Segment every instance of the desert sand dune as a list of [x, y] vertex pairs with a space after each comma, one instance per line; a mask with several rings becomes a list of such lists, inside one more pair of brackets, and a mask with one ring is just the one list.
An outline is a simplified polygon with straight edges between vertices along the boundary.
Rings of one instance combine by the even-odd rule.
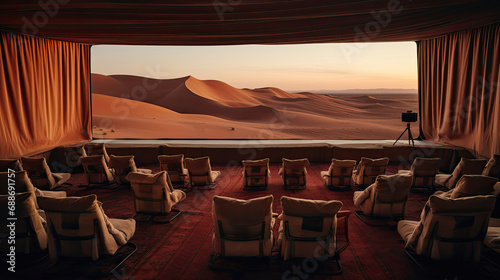
[[[418, 101], [416, 95], [407, 94], [347, 95], [333, 95], [309, 93], [290, 93], [277, 88], [237, 89], [223, 82], [212, 80], [199, 80], [190, 76], [173, 79], [158, 80], [149, 78], [124, 75], [106, 76], [92, 73], [93, 112], [94, 138], [144, 138], [253, 139], [396, 139], [407, 125], [401, 122], [401, 113], [407, 110], [418, 111]], [[414, 125], [414, 135], [418, 126]]]

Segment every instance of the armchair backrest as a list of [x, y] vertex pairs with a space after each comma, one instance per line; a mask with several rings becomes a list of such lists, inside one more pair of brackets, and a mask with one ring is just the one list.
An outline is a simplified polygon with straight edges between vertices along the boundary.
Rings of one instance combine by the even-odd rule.
[[462, 157], [460, 162], [455, 168], [452, 174], [452, 176], [448, 181], [446, 187], [449, 189], [453, 189], [460, 178], [464, 175], [481, 175], [484, 169], [484, 168], [488, 161], [485, 159], [469, 159]]
[[22, 171], [23, 169], [21, 164], [19, 160], [17, 159], [0, 159], [0, 172], [8, 172], [9, 170], [10, 169], [16, 171]]
[[119, 156], [111, 155], [110, 158], [109, 163], [109, 167], [114, 169], [114, 178], [116, 182], [122, 184], [126, 184], [130, 182], [126, 179], [126, 177], [130, 172], [137, 172], [137, 168], [134, 160], [134, 156], [133, 155], [129, 156]]
[[86, 174], [87, 185], [92, 184], [96, 184], [109, 182], [113, 182], [113, 176], [107, 165], [105, 160], [104, 155], [95, 155], [91, 156], [82, 157], [81, 160], [84, 170]]
[[[23, 252], [27, 254], [47, 249], [47, 242], [48, 236], [38, 212], [35, 206], [35, 200], [30, 192], [15, 193], [15, 207], [14, 216], [10, 216], [17, 218], [15, 226], [15, 248], [17, 252]], [[0, 250], [3, 252], [9, 252], [11, 246], [7, 239], [7, 237], [11, 235], [10, 230], [12, 228], [5, 226], [0, 227]], [[9, 195], [0, 195], [0, 206], [6, 214], [10, 202]], [[7, 222], [4, 216], [5, 223]]]
[[56, 181], [53, 176], [51, 171], [44, 157], [22, 157], [21, 160], [23, 168], [27, 171], [28, 175], [32, 182], [35, 187], [42, 189], [51, 189], [55, 187]]
[[179, 182], [183, 181], [184, 169], [185, 169], [184, 162], [184, 157], [183, 153], [178, 155], [162, 155], [158, 156], [158, 159], [160, 163], [160, 170], [163, 171], [167, 171], [168, 174], [170, 178], [173, 182]]
[[89, 257], [93, 260], [98, 260], [100, 255], [108, 254], [111, 255], [115, 253], [119, 247], [127, 242], [120, 233], [115, 233], [116, 229], [111, 224], [108, 218], [104, 213], [102, 205], [97, 199], [96, 195], [92, 194], [87, 196], [81, 197], [54, 198], [42, 197], [39, 198], [39, 205], [45, 211], [47, 218], [47, 225], [49, 233], [49, 252], [51, 259], [55, 259], [60, 256], [81, 257]]
[[244, 184], [246, 186], [267, 186], [270, 174], [269, 167], [269, 158], [258, 160], [243, 160], [242, 163], [243, 164]]
[[172, 202], [171, 195], [174, 191], [174, 189], [166, 171], [162, 171], [155, 174], [146, 174], [138, 172], [132, 172], [127, 175], [127, 180], [130, 181], [131, 186], [134, 196], [134, 202], [136, 213], [163, 214], [170, 212], [174, 203]]
[[358, 184], [363, 186], [367, 186], [373, 183], [378, 175], [384, 175], [386, 171], [387, 166], [389, 162], [389, 158], [387, 157], [377, 159], [373, 159], [362, 157], [356, 169], [356, 174], [357, 180], [356, 180]]
[[214, 251], [218, 254], [225, 256], [270, 256], [273, 243], [272, 211], [273, 195], [247, 200], [243, 200], [219, 196], [213, 196], [212, 213], [215, 228], [213, 237]]
[[412, 186], [425, 187], [431, 187], [434, 185], [435, 177], [439, 169], [441, 162], [441, 158], [424, 158], [418, 157], [414, 159], [411, 168], [411, 172], [410, 172], [413, 177]]
[[33, 185], [25, 170], [22, 171], [18, 171], [13, 173], [5, 172], [0, 172], [0, 195], [8, 195], [12, 188], [14, 188], [15, 193], [22, 193], [27, 192], [31, 194], [35, 205], [35, 209], [40, 209], [37, 202], [36, 189]]
[[189, 172], [191, 183], [197, 185], [207, 185], [213, 182], [211, 165], [210, 164], [210, 157], [201, 157], [199, 158], [185, 158], [185, 165]]
[[283, 158], [282, 161], [282, 167], [283, 173], [282, 173], [285, 185], [306, 185], [306, 175], [307, 171], [306, 169], [310, 164], [307, 158], [300, 159], [294, 160]]
[[483, 170], [482, 175], [487, 176], [494, 177], [500, 180], [500, 154], [496, 154], [492, 156], [492, 157], [488, 162]]
[[101, 155], [103, 155], [105, 159], [106, 163], [109, 163], [110, 158], [107, 152], [106, 147], [104, 143], [91, 143], [93, 144], [88, 144], [86, 145], [87, 153], [88, 156]]
[[470, 260], [479, 261], [484, 240], [486, 234], [491, 213], [495, 203], [496, 197], [492, 195], [482, 196], [463, 197], [454, 199], [438, 195], [432, 195], [429, 199], [421, 214], [421, 219], [419, 223], [408, 240], [406, 246], [413, 248], [418, 255], [424, 255], [437, 260]]
[[484, 176], [480, 175], [463, 175], [459, 180], [456, 185], [453, 189], [449, 191], [451, 198], [455, 198], [471, 196], [482, 195], [490, 195], [494, 193], [494, 187], [498, 180], [493, 177]]
[[325, 255], [330, 256], [334, 256], [336, 252], [337, 213], [343, 205], [341, 201], [334, 200], [330, 201], [301, 199], [284, 196], [281, 198], [282, 212], [282, 224], [280, 227], [279, 244], [281, 244], [281, 254], [285, 260], [298, 257], [316, 257]]
[[412, 182], [412, 176], [408, 175], [396, 174], [394, 175], [381, 175], [377, 176], [375, 183], [374, 183], [365, 189], [361, 196], [356, 199], [355, 205], [359, 206], [364, 213], [371, 216], [390, 217], [404, 217], [405, 213], [405, 209]]
[[336, 185], [345, 186], [349, 186], [351, 182], [352, 173], [354, 168], [356, 164], [356, 160], [344, 160], [332, 159], [331, 164], [328, 171], [329, 177], [327, 181], [327, 185], [338, 186]]

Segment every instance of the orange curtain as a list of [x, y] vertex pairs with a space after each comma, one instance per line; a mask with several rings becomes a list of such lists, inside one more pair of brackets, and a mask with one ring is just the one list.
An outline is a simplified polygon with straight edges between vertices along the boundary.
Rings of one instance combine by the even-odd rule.
[[421, 120], [421, 137], [428, 140], [452, 144], [472, 149], [479, 155], [489, 157], [495, 153], [500, 153], [500, 36], [500, 24], [494, 24], [480, 28], [453, 33], [442, 37], [417, 42], [418, 48], [419, 93]]
[[20, 35], [0, 31], [0, 45], [1, 49], [0, 58], [0, 158], [13, 158], [43, 151], [61, 145], [84, 141], [91, 139], [90, 83], [90, 45], [58, 41]]

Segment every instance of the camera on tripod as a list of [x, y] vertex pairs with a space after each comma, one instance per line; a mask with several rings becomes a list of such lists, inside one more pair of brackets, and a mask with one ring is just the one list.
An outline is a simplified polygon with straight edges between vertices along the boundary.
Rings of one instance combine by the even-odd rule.
[[413, 113], [410, 109], [409, 111], [405, 112], [402, 113], [402, 122], [417, 122], [417, 113]]
[[408, 142], [409, 146], [411, 142], [414, 148], [414, 140], [412, 135], [411, 130], [410, 124], [413, 122], [417, 122], [418, 117], [417, 114], [418, 113], [414, 113], [410, 110], [406, 111], [408, 112], [403, 112], [402, 115], [402, 122], [406, 122], [407, 123], [407, 127], [406, 128], [396, 141], [395, 141], [393, 145], [395, 145], [401, 138], [404, 134], [406, 132], [408, 132]]

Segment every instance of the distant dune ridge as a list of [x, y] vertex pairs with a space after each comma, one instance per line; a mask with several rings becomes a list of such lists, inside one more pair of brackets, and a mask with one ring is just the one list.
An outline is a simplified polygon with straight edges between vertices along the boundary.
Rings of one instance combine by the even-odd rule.
[[[417, 94], [406, 94], [342, 95], [329, 95], [306, 92], [302, 93], [291, 93], [272, 87], [256, 89], [237, 89], [223, 82], [214, 80], [199, 80], [191, 76], [173, 79], [156, 79], [134, 76], [92, 74], [92, 96], [94, 137], [98, 138], [193, 139], [396, 139], [407, 125], [401, 122], [401, 113], [409, 110], [418, 111]], [[414, 135], [418, 130], [418, 126], [414, 124]]]

